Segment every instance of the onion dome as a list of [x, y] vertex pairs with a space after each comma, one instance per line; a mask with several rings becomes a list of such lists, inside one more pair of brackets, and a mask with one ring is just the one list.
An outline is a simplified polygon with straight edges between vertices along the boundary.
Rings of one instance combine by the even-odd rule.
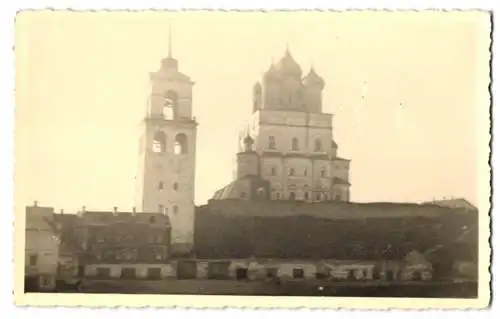
[[300, 76], [302, 75], [302, 71], [300, 66], [292, 57], [288, 49], [287, 49], [284, 56], [281, 59], [277, 64], [277, 69], [284, 74], [296, 76]]
[[312, 66], [308, 74], [304, 77], [303, 81], [304, 85], [311, 87], [317, 87], [321, 89], [321, 91], [324, 87], [324, 81], [316, 72]]
[[247, 134], [243, 141], [243, 142], [245, 146], [245, 151], [248, 152], [252, 151], [252, 146], [254, 142], [255, 141], [251, 138], [249, 134]]

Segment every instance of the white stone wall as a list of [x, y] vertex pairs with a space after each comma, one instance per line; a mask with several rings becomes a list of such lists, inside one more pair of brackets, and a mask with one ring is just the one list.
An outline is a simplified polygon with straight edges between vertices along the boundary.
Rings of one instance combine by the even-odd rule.
[[[57, 274], [57, 267], [59, 259], [59, 239], [56, 237], [51, 229], [43, 227], [38, 229], [26, 229], [25, 256], [25, 270], [27, 275], [50, 274]], [[30, 256], [36, 256], [36, 265], [30, 265]]]

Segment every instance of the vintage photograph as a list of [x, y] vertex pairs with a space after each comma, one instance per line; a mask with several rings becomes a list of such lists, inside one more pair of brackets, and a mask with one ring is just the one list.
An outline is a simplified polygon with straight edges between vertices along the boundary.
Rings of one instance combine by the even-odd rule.
[[24, 11], [16, 17], [16, 112], [15, 145], [16, 283], [16, 294], [21, 298], [63, 297], [72, 293], [76, 304], [84, 304], [84, 296], [179, 295], [307, 297], [358, 298], [388, 298], [459, 299], [463, 306], [481, 299], [485, 307], [489, 301], [490, 219], [490, 93], [490, 13], [477, 11], [212, 12], [196, 11], [102, 12]]

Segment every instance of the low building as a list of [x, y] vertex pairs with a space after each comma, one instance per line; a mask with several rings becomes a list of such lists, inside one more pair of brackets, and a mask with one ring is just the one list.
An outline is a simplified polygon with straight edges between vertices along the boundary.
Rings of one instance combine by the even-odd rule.
[[[428, 279], [436, 270], [440, 277], [450, 272], [455, 260], [473, 260], [477, 254], [477, 214], [466, 212], [460, 209], [429, 204], [393, 203], [361, 203], [329, 202], [307, 203], [292, 201], [226, 199], [218, 199], [198, 208], [195, 231], [195, 254], [197, 258], [210, 260], [219, 259], [278, 259], [284, 265], [291, 260], [301, 260], [311, 264], [318, 261], [333, 260], [344, 262], [351, 261], [355, 264], [372, 262], [383, 270], [373, 269], [373, 277], [397, 278], [417, 276], [421, 279]], [[423, 255], [421, 260], [416, 262], [416, 253]]]
[[33, 206], [27, 207], [26, 212], [25, 235], [25, 290], [30, 291], [46, 290], [50, 291], [55, 289], [58, 266], [60, 243], [58, 231], [54, 219], [53, 208], [47, 207], [39, 207], [36, 202]]
[[[120, 212], [116, 209], [112, 211], [83, 211], [75, 215], [61, 216], [57, 217], [63, 225], [64, 231], [63, 242], [65, 247], [75, 252], [74, 262], [77, 263], [76, 272], [83, 276], [90, 277], [113, 278], [127, 277], [131, 278], [140, 277], [160, 277], [161, 273], [169, 271], [161, 269], [169, 258], [170, 238], [170, 225], [168, 216], [160, 213], [152, 213]], [[70, 257], [67, 253], [66, 260]]]

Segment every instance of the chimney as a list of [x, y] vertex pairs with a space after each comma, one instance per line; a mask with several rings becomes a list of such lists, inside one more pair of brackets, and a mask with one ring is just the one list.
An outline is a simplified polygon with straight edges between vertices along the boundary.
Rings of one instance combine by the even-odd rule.
[[34, 207], [38, 207], [38, 201], [35, 200], [33, 204]]
[[113, 208], [113, 213], [116, 214], [118, 210], [118, 208], [119, 207], [115, 206]]
[[135, 215], [136, 211], [136, 207], [133, 207], [132, 210], [132, 211]]

